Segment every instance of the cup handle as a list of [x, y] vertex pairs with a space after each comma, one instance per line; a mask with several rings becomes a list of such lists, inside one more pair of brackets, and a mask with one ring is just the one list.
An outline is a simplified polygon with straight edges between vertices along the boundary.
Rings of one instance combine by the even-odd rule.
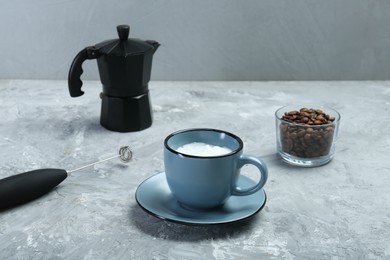
[[261, 177], [258, 183], [252, 187], [246, 188], [245, 189], [235, 186], [232, 191], [232, 195], [239, 196], [244, 196], [252, 194], [260, 190], [265, 184], [267, 180], [268, 176], [268, 170], [266, 164], [261, 160], [255, 157], [246, 155], [242, 155], [239, 160], [238, 164], [238, 168], [240, 169], [245, 165], [247, 164], [251, 164], [258, 168], [260, 173]]

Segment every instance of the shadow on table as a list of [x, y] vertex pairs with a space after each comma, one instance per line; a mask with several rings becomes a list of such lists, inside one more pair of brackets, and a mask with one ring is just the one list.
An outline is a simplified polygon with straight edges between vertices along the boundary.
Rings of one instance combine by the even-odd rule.
[[71, 121], [64, 121], [58, 120], [58, 125], [62, 126], [63, 131], [67, 132], [68, 133], [73, 133], [81, 130], [82, 128], [85, 132], [90, 133], [102, 133], [107, 132], [107, 128], [106, 130], [100, 123], [100, 117], [96, 116], [92, 116], [90, 117], [84, 117], [76, 118]]
[[[28, 127], [28, 132], [33, 135], [39, 133], [40, 135], [44, 131], [50, 131], [50, 135], [61, 140], [67, 139], [72, 137], [78, 134], [82, 131], [88, 134], [99, 134], [110, 133], [104, 127], [100, 125], [100, 118], [97, 116], [93, 116], [89, 117], [85, 116], [75, 116], [69, 119], [64, 119], [60, 117], [56, 117], [56, 115], [52, 115], [51, 117], [43, 118], [38, 118], [33, 120], [26, 123], [20, 123], [24, 126], [19, 126], [22, 127]], [[43, 125], [47, 128], [42, 128]], [[27, 126], [23, 125], [27, 124]]]
[[200, 241], [210, 239], [216, 239], [233, 238], [249, 231], [254, 228], [255, 220], [261, 218], [261, 212], [247, 219], [237, 222], [227, 224], [213, 225], [187, 225], [166, 221], [150, 215], [143, 210], [137, 205], [136, 205], [130, 209], [130, 220], [134, 226], [144, 233], [154, 237], [176, 241]]

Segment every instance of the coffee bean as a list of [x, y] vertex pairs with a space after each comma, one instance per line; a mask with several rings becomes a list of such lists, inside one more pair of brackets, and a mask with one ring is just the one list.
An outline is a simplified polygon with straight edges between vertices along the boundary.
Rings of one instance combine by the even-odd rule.
[[291, 116], [293, 115], [297, 115], [300, 113], [297, 111], [291, 111], [286, 114]]
[[303, 137], [306, 133], [306, 130], [304, 129], [299, 129], [297, 132], [297, 133], [299, 137]]
[[283, 151], [297, 157], [308, 158], [312, 158], [327, 155], [329, 152], [332, 144], [335, 126], [334, 124], [335, 118], [330, 116], [319, 109], [307, 108], [302, 108], [298, 111], [294, 111], [287, 112], [281, 117], [282, 121], [280, 127], [281, 143]]
[[300, 123], [307, 123], [309, 120], [309, 118], [307, 117], [303, 117], [300, 121]]

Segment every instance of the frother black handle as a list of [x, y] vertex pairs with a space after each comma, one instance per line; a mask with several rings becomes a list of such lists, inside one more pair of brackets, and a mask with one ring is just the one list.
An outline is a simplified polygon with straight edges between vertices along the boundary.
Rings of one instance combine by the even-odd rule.
[[63, 181], [68, 175], [66, 171], [62, 169], [39, 169], [11, 176], [0, 180], [0, 210], [16, 206], [33, 200], [42, 196], [51, 190]]
[[69, 71], [68, 80], [68, 84], [69, 90], [71, 97], [77, 97], [83, 95], [84, 93], [81, 89], [82, 85], [81, 76], [83, 72], [82, 67], [83, 62], [88, 59], [94, 59], [98, 58], [100, 55], [99, 51], [96, 47], [92, 46], [91, 47], [87, 47], [78, 53], [74, 59], [72, 63]]

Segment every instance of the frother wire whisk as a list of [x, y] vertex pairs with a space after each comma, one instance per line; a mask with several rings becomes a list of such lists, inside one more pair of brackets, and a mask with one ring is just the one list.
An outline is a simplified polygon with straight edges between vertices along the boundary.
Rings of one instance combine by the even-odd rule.
[[67, 171], [63, 169], [45, 168], [47, 169], [39, 169], [18, 174], [0, 180], [0, 210], [12, 207], [31, 201], [44, 195], [68, 177], [68, 174], [81, 170], [112, 159], [119, 158], [123, 163], [127, 163], [132, 159], [133, 153], [129, 146], [121, 146], [117, 155], [71, 170]]

